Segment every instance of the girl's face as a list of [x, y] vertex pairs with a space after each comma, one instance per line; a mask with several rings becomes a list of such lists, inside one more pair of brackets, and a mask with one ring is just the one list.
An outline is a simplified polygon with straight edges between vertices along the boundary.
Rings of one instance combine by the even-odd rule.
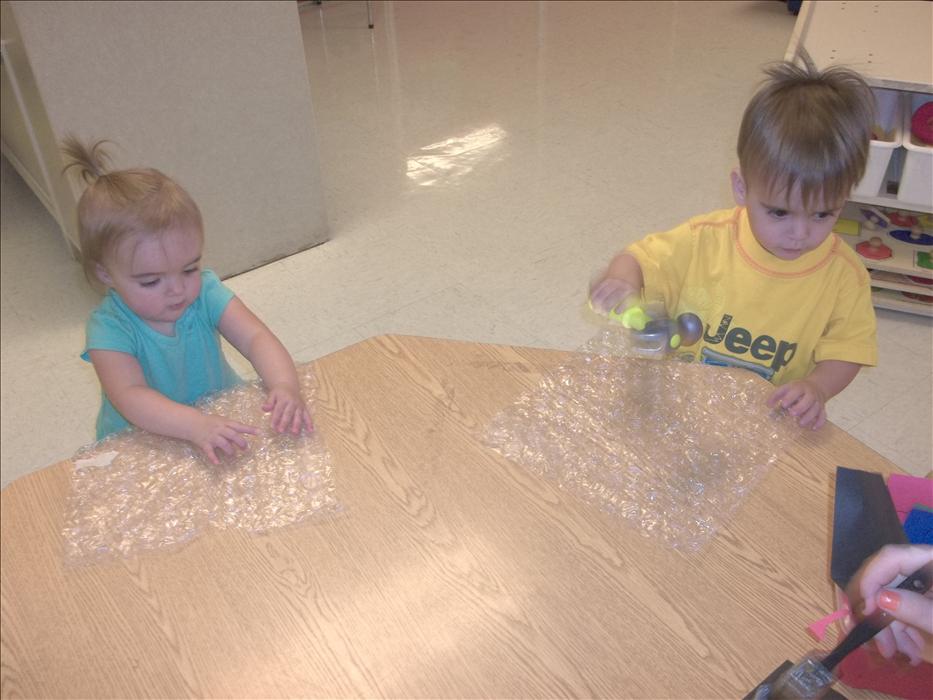
[[799, 188], [795, 188], [789, 198], [786, 193], [770, 193], [743, 180], [739, 172], [733, 172], [732, 179], [735, 198], [737, 203], [746, 207], [752, 232], [761, 246], [777, 257], [784, 260], [794, 260], [820, 246], [832, 232], [841, 212], [843, 202], [815, 202], [811, 209], [804, 206]]
[[200, 264], [204, 239], [199, 231], [187, 229], [171, 229], [159, 234], [136, 234], [123, 239], [102, 264], [97, 264], [97, 273], [102, 282], [116, 291], [127, 306], [155, 330], [170, 335], [174, 334], [175, 323], [199, 295], [201, 285]]

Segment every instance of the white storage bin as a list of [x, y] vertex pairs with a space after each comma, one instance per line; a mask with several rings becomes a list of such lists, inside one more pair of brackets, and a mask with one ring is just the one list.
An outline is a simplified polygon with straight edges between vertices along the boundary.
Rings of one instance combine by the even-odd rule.
[[933, 147], [922, 144], [911, 136], [911, 118], [915, 111], [926, 102], [933, 101], [933, 96], [917, 93], [904, 93], [903, 97], [902, 140], [903, 146], [906, 150], [903, 169], [898, 190], [897, 199], [905, 204], [921, 205], [928, 208], [933, 206]]
[[893, 90], [873, 88], [876, 105], [876, 122], [892, 140], [874, 139], [870, 141], [869, 154], [864, 176], [852, 192], [855, 196], [872, 197], [878, 196], [881, 191], [892, 154], [901, 144], [902, 137], [901, 94]]
[[901, 144], [902, 137], [901, 94], [893, 90], [873, 88], [876, 105], [876, 125], [880, 127], [891, 140], [881, 139], [871, 139], [868, 159], [864, 176], [853, 191], [853, 195], [872, 197], [878, 196], [884, 184], [885, 176], [892, 154]]

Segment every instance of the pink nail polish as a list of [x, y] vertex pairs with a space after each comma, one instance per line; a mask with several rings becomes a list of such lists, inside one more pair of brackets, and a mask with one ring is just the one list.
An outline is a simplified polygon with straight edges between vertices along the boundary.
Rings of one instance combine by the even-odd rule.
[[882, 608], [889, 611], [895, 611], [898, 609], [900, 602], [900, 596], [897, 592], [889, 590], [884, 590], [878, 594], [878, 605]]

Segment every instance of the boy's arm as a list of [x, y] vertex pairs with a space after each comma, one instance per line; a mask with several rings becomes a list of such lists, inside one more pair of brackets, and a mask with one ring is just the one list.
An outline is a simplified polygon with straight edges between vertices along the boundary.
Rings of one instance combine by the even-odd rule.
[[772, 408], [779, 405], [795, 418], [802, 427], [820, 428], [826, 421], [825, 403], [846, 388], [857, 375], [863, 365], [841, 360], [824, 360], [817, 363], [811, 373], [803, 379], [792, 381], [777, 388], [770, 396], [767, 403]]
[[192, 407], [171, 400], [147, 384], [138, 360], [127, 353], [109, 350], [89, 350], [88, 354], [99, 378], [102, 388], [117, 411], [132, 424], [151, 432], [192, 442], [216, 465], [219, 461], [216, 453], [218, 449], [228, 454], [248, 447], [243, 435], [259, 433], [256, 428], [219, 416], [205, 414]]
[[268, 393], [263, 409], [272, 413], [271, 422], [273, 429], [279, 432], [290, 431], [298, 435], [302, 427], [312, 430], [310, 414], [302, 398], [297, 374], [294, 363], [284, 346], [266, 325], [235, 296], [227, 305], [220, 319], [219, 328], [222, 335], [245, 357], [249, 360], [262, 380]]
[[605, 272], [591, 285], [590, 294], [590, 303], [593, 309], [600, 313], [607, 313], [616, 309], [627, 297], [640, 294], [644, 284], [643, 273], [637, 260], [630, 253], [623, 251], [614, 258]]
[[862, 364], [840, 360], [824, 360], [815, 364], [814, 369], [806, 379], [815, 384], [820, 388], [826, 401], [838, 394], [852, 382], [862, 368]]

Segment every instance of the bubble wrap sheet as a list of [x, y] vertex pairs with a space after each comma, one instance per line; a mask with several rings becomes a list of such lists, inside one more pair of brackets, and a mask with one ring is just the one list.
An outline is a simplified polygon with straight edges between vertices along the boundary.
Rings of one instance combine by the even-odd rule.
[[[312, 516], [340, 511], [335, 491], [332, 461], [318, 431], [298, 436], [277, 434], [269, 426], [269, 417], [261, 409], [266, 393], [256, 381], [218, 394], [201, 403], [198, 408], [261, 428], [262, 434], [248, 437], [249, 449], [234, 457], [223, 455], [220, 466], [212, 465], [193, 444], [132, 429], [85, 447], [76, 454], [64, 533], [66, 561], [77, 564], [133, 555], [144, 551], [177, 546], [192, 540], [210, 526], [262, 532], [300, 522]], [[311, 364], [298, 367], [304, 397], [311, 406], [316, 382]], [[102, 466], [77, 466], [88, 461], [98, 461]]]
[[686, 363], [672, 359], [647, 359], [631, 356], [624, 331], [607, 328], [568, 361], [544, 378], [538, 389], [523, 396], [493, 419], [485, 436], [486, 442], [507, 458], [557, 482], [559, 486], [623, 519], [646, 536], [656, 536], [674, 548], [698, 552], [799, 431], [791, 419], [767, 408], [765, 401], [773, 387], [749, 371]]

